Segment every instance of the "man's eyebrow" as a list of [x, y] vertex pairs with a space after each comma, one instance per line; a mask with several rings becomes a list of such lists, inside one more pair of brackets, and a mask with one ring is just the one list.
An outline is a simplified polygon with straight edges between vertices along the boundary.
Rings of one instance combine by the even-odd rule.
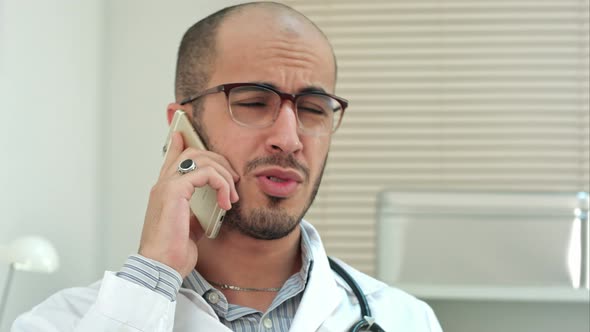
[[322, 88], [317, 86], [310, 86], [300, 90], [299, 93], [317, 92], [326, 93], [325, 89]]
[[[299, 90], [297, 93], [307, 93], [314, 92], [327, 93], [326, 90], [321, 87], [312, 85]], [[269, 82], [254, 82], [262, 85], [272, 88], [276, 90], [281, 91], [277, 86]]]

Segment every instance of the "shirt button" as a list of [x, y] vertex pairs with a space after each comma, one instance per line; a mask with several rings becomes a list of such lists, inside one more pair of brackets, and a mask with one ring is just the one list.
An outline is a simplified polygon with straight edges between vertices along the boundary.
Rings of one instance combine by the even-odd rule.
[[265, 328], [270, 329], [272, 328], [273, 324], [271, 319], [270, 318], [266, 318], [263, 320], [263, 324]]
[[207, 301], [212, 304], [215, 304], [219, 302], [220, 298], [218, 294], [214, 291], [210, 291], [207, 295]]

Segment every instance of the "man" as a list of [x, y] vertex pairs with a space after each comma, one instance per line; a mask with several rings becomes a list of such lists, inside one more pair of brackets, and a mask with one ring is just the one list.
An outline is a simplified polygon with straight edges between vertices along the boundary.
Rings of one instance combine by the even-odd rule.
[[[312, 226], [301, 219], [311, 204], [319, 186], [333, 133], [339, 125], [347, 103], [334, 95], [336, 66], [331, 46], [321, 31], [302, 15], [283, 5], [268, 3], [253, 3], [224, 9], [200, 21], [187, 31], [180, 45], [176, 81], [176, 102], [169, 104], [167, 110], [169, 123], [176, 110], [185, 110], [210, 151], [187, 148], [180, 133], [174, 133], [158, 180], [151, 191], [138, 254], [130, 257], [118, 273], [106, 273], [102, 281], [88, 288], [61, 291], [14, 322], [12, 331], [347, 331], [361, 320], [359, 301], [345, 280], [332, 271], [318, 234]], [[373, 314], [363, 325], [370, 325], [373, 318], [385, 331], [441, 331], [434, 314], [424, 303], [367, 276], [342, 263], [337, 263], [358, 282]], [[228, 210], [218, 238], [208, 239], [190, 209], [189, 202], [195, 188], [209, 185], [216, 190], [219, 207]], [[196, 165], [196, 169], [184, 169], [183, 162]]]

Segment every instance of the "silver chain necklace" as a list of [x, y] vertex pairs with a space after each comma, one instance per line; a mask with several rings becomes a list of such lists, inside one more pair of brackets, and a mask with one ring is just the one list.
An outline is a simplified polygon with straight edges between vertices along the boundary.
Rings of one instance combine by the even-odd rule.
[[280, 287], [276, 288], [263, 288], [241, 287], [232, 285], [222, 284], [217, 283], [207, 280], [210, 284], [221, 289], [227, 289], [237, 291], [241, 291], [262, 292], [277, 292], [281, 289]]

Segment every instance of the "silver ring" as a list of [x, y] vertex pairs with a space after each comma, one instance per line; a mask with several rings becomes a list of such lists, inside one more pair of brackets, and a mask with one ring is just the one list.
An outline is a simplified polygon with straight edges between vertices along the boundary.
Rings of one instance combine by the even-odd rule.
[[191, 159], [186, 159], [179, 164], [177, 170], [180, 175], [185, 174], [190, 172], [196, 169], [197, 167], [196, 163]]

